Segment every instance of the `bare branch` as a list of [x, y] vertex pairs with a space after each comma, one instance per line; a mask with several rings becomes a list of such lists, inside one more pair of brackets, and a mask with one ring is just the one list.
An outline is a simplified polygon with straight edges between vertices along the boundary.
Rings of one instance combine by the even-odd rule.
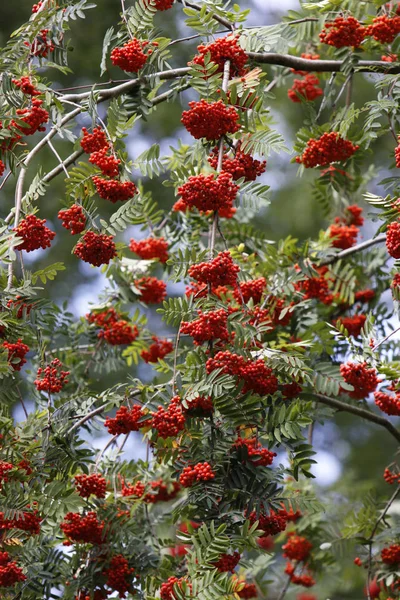
[[[306, 59], [286, 54], [272, 53], [267, 53], [247, 52], [248, 57], [258, 63], [293, 68], [297, 70], [301, 70], [313, 72], [340, 72], [344, 61], [332, 60], [318, 60]], [[400, 73], [400, 66], [390, 66], [390, 63], [382, 61], [369, 61], [361, 60], [355, 66], [355, 72], [376, 72], [388, 74], [396, 74]]]
[[321, 266], [326, 265], [332, 264], [336, 262], [341, 259], [345, 258], [380, 243], [384, 243], [386, 240], [386, 234], [381, 234], [376, 237], [368, 240], [350, 248], [344, 250], [338, 253], [332, 257], [322, 261], [320, 264]]

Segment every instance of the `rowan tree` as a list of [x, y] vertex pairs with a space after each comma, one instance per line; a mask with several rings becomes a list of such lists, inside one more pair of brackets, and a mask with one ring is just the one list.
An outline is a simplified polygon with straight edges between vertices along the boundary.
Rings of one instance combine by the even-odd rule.
[[[119, 21], [108, 23], [103, 45], [96, 48], [101, 77], [67, 88], [75, 22], [102, 11], [86, 0], [40, 0], [0, 51], [0, 188], [4, 193], [0, 231], [0, 411], [0, 595], [7, 600], [138, 598], [157, 600], [265, 598], [308, 600], [354, 598], [357, 594], [382, 600], [400, 599], [400, 539], [396, 500], [400, 492], [399, 442], [400, 370], [397, 320], [400, 295], [400, 189], [399, 64], [400, 2], [345, 0], [302, 1], [278, 23], [267, 24], [243, 7], [226, 0], [121, 0]], [[275, 190], [264, 182], [274, 153], [286, 168], [299, 164], [294, 186], [306, 178], [310, 202], [319, 201], [326, 223], [318, 237], [300, 240], [290, 235], [274, 242], [267, 238], [258, 221], [273, 208]], [[324, 490], [314, 482], [315, 429], [324, 436], [335, 424], [348, 447], [374, 428], [384, 433], [372, 450], [384, 466], [370, 474], [376, 493], [349, 468], [333, 490]], [[68, 270], [80, 270], [90, 283], [92, 273], [101, 273], [107, 284], [86, 315], [77, 318], [53, 291], [72, 284]], [[145, 122], [175, 119], [183, 140], [160, 138], [141, 153], [130, 143]], [[272, 117], [282, 98], [303, 124], [289, 144]], [[374, 163], [376, 147], [385, 148], [384, 165]], [[183, 36], [170, 36], [168, 14]], [[144, 450], [143, 459], [131, 452], [131, 439]], [[352, 433], [337, 412], [353, 416]], [[44, 169], [43, 152], [51, 152], [53, 167]], [[41, 257], [40, 269], [32, 271], [33, 257]], [[290, 199], [293, 213], [299, 210], [295, 195]], [[15, 199], [7, 213], [10, 189]], [[167, 333], [160, 335], [160, 318]]]

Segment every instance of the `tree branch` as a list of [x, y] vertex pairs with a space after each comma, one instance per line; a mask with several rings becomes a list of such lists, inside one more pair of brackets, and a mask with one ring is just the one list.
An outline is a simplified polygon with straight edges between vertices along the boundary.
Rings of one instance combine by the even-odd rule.
[[[332, 60], [316, 60], [306, 59], [286, 54], [272, 53], [247, 52], [248, 57], [258, 63], [293, 68], [297, 70], [301, 70], [313, 72], [340, 72], [344, 61]], [[382, 61], [369, 61], [361, 60], [355, 66], [356, 72], [378, 72], [388, 74], [396, 74], [400, 73], [400, 66], [390, 66], [390, 63]]]
[[321, 403], [341, 411], [347, 412], [384, 427], [399, 443], [400, 441], [400, 431], [397, 430], [392, 423], [385, 418], [375, 414], [363, 408], [347, 404], [339, 400], [321, 394], [313, 393], [313, 395], [317, 401]]
[[350, 248], [344, 250], [325, 260], [320, 263], [320, 266], [328, 265], [334, 263], [343, 258], [347, 258], [347, 257], [366, 249], [372, 246], [386, 241], [386, 234], [381, 234], [376, 237], [368, 240]]

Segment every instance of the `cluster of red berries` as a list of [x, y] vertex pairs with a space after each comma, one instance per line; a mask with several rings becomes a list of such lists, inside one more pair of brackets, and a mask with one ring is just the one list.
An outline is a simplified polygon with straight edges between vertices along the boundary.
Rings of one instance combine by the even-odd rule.
[[305, 150], [301, 156], [296, 157], [296, 162], [303, 164], [305, 168], [310, 168], [327, 165], [333, 162], [345, 161], [351, 157], [360, 147], [354, 144], [350, 141], [343, 138], [336, 132], [330, 132], [324, 133], [321, 137], [316, 139], [312, 138], [308, 140]]
[[386, 548], [383, 548], [381, 552], [381, 558], [383, 563], [392, 565], [400, 563], [400, 544], [394, 544]]
[[238, 43], [238, 37], [230, 35], [219, 39], [206, 45], [199, 45], [198, 48], [199, 54], [193, 58], [193, 63], [199, 65], [204, 66], [204, 59], [207, 54], [210, 54], [211, 61], [218, 65], [218, 72], [223, 72], [226, 61], [230, 60], [230, 78], [237, 76], [243, 76], [246, 72], [245, 66], [247, 61], [247, 56], [245, 52]]
[[101, 198], [108, 200], [115, 204], [118, 201], [126, 201], [133, 197], [137, 192], [136, 186], [133, 182], [129, 181], [122, 182], [118, 180], [109, 180], [96, 176], [92, 179], [96, 187], [97, 192]]
[[344, 218], [337, 217], [335, 220], [337, 222], [342, 222], [346, 223], [350, 225], [362, 226], [364, 223], [364, 219], [362, 215], [363, 209], [357, 205], [351, 205], [346, 207], [344, 211]]
[[155, 8], [159, 11], [164, 11], [169, 9], [172, 8], [174, 1], [175, 0], [155, 0]]
[[33, 5], [32, 8], [32, 14], [34, 14], [38, 12], [41, 7], [43, 3], [41, 0], [39, 0], [39, 2], [38, 3]]
[[282, 515], [271, 510], [268, 516], [261, 512], [257, 518], [256, 512], [252, 512], [249, 516], [250, 523], [253, 525], [258, 520], [258, 524], [257, 528], [263, 532], [262, 537], [273, 536], [285, 530], [287, 525], [287, 519]]
[[109, 236], [105, 234], [98, 234], [92, 231], [87, 231], [75, 247], [74, 253], [78, 258], [95, 266], [100, 266], [103, 264], [108, 264], [117, 254], [115, 244], [111, 235]]
[[215, 357], [207, 360], [206, 367], [208, 373], [221, 368], [221, 373], [229, 374], [237, 377], [245, 382], [243, 389], [243, 393], [250, 391], [263, 396], [274, 394], [278, 388], [278, 381], [272, 370], [268, 367], [262, 359], [254, 360], [247, 360], [242, 356], [227, 351], [223, 352], [218, 352]]
[[296, 566], [289, 562], [288, 562], [285, 569], [285, 573], [289, 575], [291, 583], [296, 585], [300, 585], [307, 588], [315, 586], [315, 581], [311, 574], [307, 572], [300, 575], [296, 575], [295, 572]]
[[13, 369], [17, 371], [20, 371], [22, 367], [27, 361], [25, 356], [29, 351], [29, 347], [21, 341], [23, 339], [19, 339], [14, 343], [6, 341], [1, 345], [8, 350], [8, 361]]
[[123, 479], [122, 482], [121, 492], [123, 497], [135, 497], [142, 500], [146, 503], [155, 504], [159, 502], [167, 502], [175, 498], [181, 489], [181, 485], [176, 481], [175, 481], [168, 485], [160, 479], [150, 483], [150, 491], [146, 493], [146, 485], [139, 481], [134, 484], [126, 484]]
[[106, 479], [102, 476], [98, 474], [94, 474], [88, 475], [82, 474], [75, 476], [75, 482], [77, 491], [80, 496], [84, 498], [88, 498], [92, 494], [99, 498], [105, 498], [106, 492], [106, 488], [107, 484]]
[[118, 409], [114, 418], [107, 417], [104, 424], [110, 434], [115, 435], [126, 434], [132, 431], [138, 431], [143, 425], [138, 421], [143, 418], [144, 414], [140, 406], [135, 404], [130, 410], [127, 406], [123, 406]]
[[40, 248], [44, 249], [51, 246], [51, 242], [56, 234], [45, 226], [46, 220], [37, 218], [35, 215], [29, 215], [21, 220], [18, 226], [13, 230], [23, 241], [16, 247], [20, 250], [24, 250], [30, 252]]
[[[243, 178], [247, 181], [253, 181], [266, 170], [266, 161], [260, 161], [255, 159], [249, 154], [244, 153], [241, 149], [241, 142], [239, 142], [234, 151], [234, 156], [230, 158], [225, 147], [222, 162], [222, 171], [231, 174], [233, 180], [237, 180]], [[219, 147], [213, 149], [208, 159], [209, 164], [215, 169], [217, 169], [218, 163]]]
[[24, 511], [21, 516], [11, 519], [4, 518], [4, 513], [0, 511], [0, 531], [3, 530], [19, 529], [23, 531], [27, 532], [33, 535], [40, 535], [40, 526], [42, 519], [36, 510], [33, 511]]
[[390, 470], [389, 468], [385, 468], [383, 477], [386, 482], [391, 485], [395, 483], [400, 483], [400, 473], [396, 473]]
[[396, 393], [394, 396], [390, 396], [390, 395], [380, 391], [374, 393], [375, 403], [380, 409], [383, 412], [391, 416], [400, 416], [400, 393]]
[[181, 588], [184, 581], [186, 581], [184, 578], [170, 577], [167, 581], [162, 584], [160, 588], [160, 594], [161, 600], [176, 600], [176, 597], [174, 593], [174, 586], [176, 585]]
[[355, 337], [359, 336], [367, 318], [365, 314], [354, 314], [356, 315], [345, 317], [341, 317], [335, 320], [333, 324], [337, 327], [339, 325], [344, 327], [348, 331], [349, 335]]
[[311, 73], [307, 73], [302, 79], [294, 79], [292, 87], [287, 91], [289, 99], [296, 103], [300, 103], [302, 100], [313, 101], [320, 96], [323, 95], [323, 90], [319, 86], [319, 80], [317, 76]]
[[388, 55], [382, 55], [381, 57], [381, 61], [389, 63], [397, 62], [398, 60], [398, 55], [393, 53], [392, 53]]
[[329, 235], [332, 240], [332, 246], [336, 248], [342, 249], [346, 249], [351, 247], [355, 245], [357, 241], [357, 237], [359, 232], [359, 228], [354, 225], [337, 224], [333, 224], [328, 228]]
[[328, 269], [327, 267], [317, 267], [316, 270], [319, 276], [307, 277], [303, 280], [295, 284], [296, 289], [304, 294], [304, 299], [317, 299], [327, 305], [331, 304], [333, 300], [333, 296], [329, 288], [329, 280], [326, 276]]
[[374, 290], [370, 289], [366, 289], [364, 290], [360, 290], [355, 293], [355, 300], [358, 302], [364, 303], [368, 303], [372, 301], [375, 297], [375, 293]]
[[212, 260], [208, 262], [199, 263], [190, 267], [188, 272], [190, 277], [201, 283], [210, 284], [215, 287], [227, 285], [236, 285], [237, 279], [237, 275], [240, 269], [233, 261], [229, 251], [225, 251], [220, 253]]
[[97, 545], [103, 544], [105, 542], [104, 529], [104, 521], [99, 521], [96, 512], [91, 511], [84, 515], [77, 513], [67, 513], [64, 520], [60, 525], [60, 528], [68, 539], [67, 546], [70, 542], [85, 543], [89, 543]]
[[23, 94], [31, 96], [36, 96], [42, 93], [36, 88], [32, 82], [30, 77], [26, 76], [22, 76], [20, 79], [12, 78], [12, 82], [16, 87], [20, 89]]
[[246, 449], [246, 458], [255, 466], [268, 466], [272, 464], [274, 459], [277, 455], [275, 452], [272, 452], [266, 448], [262, 447], [262, 445], [258, 442], [256, 438], [252, 438], [244, 439], [239, 436], [232, 447], [237, 450]]
[[8, 553], [4, 551], [0, 551], [0, 588], [13, 587], [17, 583], [25, 581], [26, 577], [23, 572], [21, 568], [18, 567], [16, 562], [13, 561]]
[[29, 303], [29, 304], [25, 302], [23, 297], [19, 295], [14, 299], [10, 299], [7, 303], [7, 307], [13, 310], [17, 310], [15, 316], [20, 319], [26, 315], [29, 315], [34, 305]]
[[221, 572], [234, 572], [234, 570], [240, 561], [241, 556], [239, 552], [236, 551], [231, 554], [221, 554], [219, 559], [217, 562], [213, 563], [216, 568]]
[[234, 296], [237, 302], [241, 302], [248, 303], [251, 299], [254, 304], [260, 304], [262, 296], [266, 288], [266, 280], [263, 276], [254, 280], [250, 280], [245, 282], [240, 282], [238, 288], [240, 289], [235, 289]]
[[168, 259], [168, 242], [162, 237], [158, 238], [154, 237], [150, 237], [139, 241], [132, 239], [130, 240], [129, 249], [136, 254], [142, 259], [146, 260], [157, 259], [162, 263], [165, 263]]
[[367, 363], [355, 363], [349, 362], [340, 366], [340, 372], [343, 378], [346, 382], [354, 387], [353, 391], [345, 391], [350, 397], [358, 400], [366, 398], [371, 393], [375, 391], [380, 381], [377, 376], [377, 371], [373, 368], [368, 368]]
[[108, 142], [104, 130], [100, 128], [94, 128], [92, 133], [89, 133], [87, 129], [84, 126], [82, 129], [83, 135], [80, 144], [85, 153], [90, 154], [101, 150], [108, 146]]
[[153, 343], [149, 347], [147, 350], [142, 350], [140, 354], [143, 359], [146, 363], [157, 363], [159, 359], [163, 359], [167, 355], [173, 351], [173, 344], [171, 341], [158, 339], [156, 336], [152, 336]]
[[383, 44], [391, 44], [400, 32], [400, 16], [389, 17], [386, 15], [381, 15], [374, 18], [372, 24], [366, 28], [366, 35], [371, 36], [377, 41]]
[[258, 594], [257, 592], [257, 588], [255, 584], [245, 583], [241, 590], [235, 592], [241, 598], [248, 600], [252, 598], [257, 598]]
[[16, 113], [22, 122], [21, 124], [13, 121], [12, 124], [21, 131], [23, 135], [32, 135], [39, 131], [41, 132], [45, 130], [44, 124], [48, 122], [49, 118], [49, 114], [48, 111], [42, 108], [43, 101], [34, 97], [29, 108], [17, 109]]
[[[126, 72], [137, 72], [142, 69], [150, 55], [152, 54], [153, 50], [147, 47], [151, 43], [148, 41], [141, 41], [136, 38], [133, 38], [121, 47], [117, 47], [112, 50], [110, 57], [113, 64]], [[154, 42], [150, 45], [157, 46], [158, 42]], [[147, 48], [147, 52], [143, 51]]]
[[215, 478], [215, 474], [212, 468], [208, 462], [198, 463], [193, 466], [188, 466], [184, 468], [179, 478], [179, 483], [184, 487], [189, 487], [193, 486], [196, 482], [204, 482], [212, 480]]
[[389, 253], [392, 257], [396, 259], [400, 258], [400, 222], [396, 221], [389, 224], [387, 228], [386, 237], [386, 246]]
[[302, 391], [302, 387], [298, 382], [294, 381], [293, 382], [286, 384], [282, 385], [282, 395], [284, 399], [289, 399], [297, 397], [301, 392]]
[[310, 552], [312, 548], [312, 544], [304, 537], [297, 535], [294, 533], [290, 533], [289, 538], [286, 544], [281, 548], [284, 552], [283, 556], [292, 560], [299, 561], [305, 561], [309, 556]]
[[213, 414], [214, 408], [212, 398], [203, 396], [196, 396], [198, 397], [188, 400], [187, 401], [187, 408], [184, 406], [182, 407], [185, 414], [189, 416], [195, 416], [200, 418], [204, 417], [208, 417]]
[[240, 127], [238, 122], [239, 116], [234, 107], [225, 105], [222, 100], [210, 103], [203, 99], [197, 102], [193, 101], [189, 103], [190, 110], [183, 112], [181, 122], [195, 139], [204, 138], [209, 141], [217, 140], [228, 133], [236, 133]]
[[62, 364], [59, 359], [55, 359], [44, 369], [40, 367], [37, 372], [37, 378], [34, 383], [39, 392], [40, 391], [51, 393], [57, 393], [61, 391], [64, 386], [68, 383], [68, 376], [71, 372], [62, 370]]
[[195, 207], [200, 211], [204, 212], [211, 211], [218, 211], [227, 209], [231, 209], [239, 188], [233, 181], [229, 173], [223, 172], [216, 177], [212, 174], [206, 175], [202, 174], [189, 177], [186, 183], [178, 188], [178, 192], [185, 207], [191, 208]]
[[103, 573], [107, 578], [106, 585], [119, 593], [119, 598], [125, 598], [126, 594], [131, 589], [131, 578], [135, 568], [130, 568], [127, 560], [124, 556], [119, 554], [112, 557], [108, 569], [104, 570]]
[[85, 230], [86, 222], [86, 217], [83, 210], [82, 206], [75, 204], [70, 207], [71, 208], [60, 210], [58, 213], [58, 217], [62, 222], [62, 226], [71, 232], [72, 236], [78, 234]]
[[4, 173], [6, 167], [5, 166], [5, 165], [1, 159], [0, 162], [0, 178]]
[[321, 42], [338, 48], [350, 46], [358, 48], [366, 36], [366, 28], [362, 26], [358, 20], [352, 16], [346, 18], [339, 16], [333, 21], [325, 23], [323, 31], [319, 35]]
[[134, 281], [134, 285], [140, 293], [139, 300], [147, 304], [158, 304], [164, 301], [166, 297], [166, 284], [164, 281], [160, 280], [155, 277], [143, 277], [139, 279]]
[[296, 522], [303, 516], [300, 510], [296, 510], [295, 512], [292, 506], [290, 506], [289, 510], [286, 509], [283, 503], [282, 504], [283, 508], [278, 511], [278, 514], [284, 518], [285, 518], [287, 522]]
[[48, 29], [42, 29], [39, 34], [35, 39], [32, 44], [26, 41], [24, 43], [25, 46], [30, 47], [30, 54], [35, 57], [46, 58], [49, 54], [55, 50], [55, 45], [52, 41], [47, 38], [49, 31]]
[[185, 420], [180, 403], [180, 399], [178, 396], [174, 396], [166, 409], [160, 405], [157, 411], [152, 413], [151, 427], [157, 431], [159, 437], [163, 438], [176, 437], [180, 431], [184, 430]]
[[127, 321], [123, 320], [119, 320], [111, 327], [105, 330], [100, 331], [98, 335], [99, 338], [103, 338], [109, 344], [114, 346], [121, 345], [128, 345], [132, 343], [139, 335], [139, 331], [136, 325], [130, 325]]
[[10, 470], [14, 469], [14, 465], [10, 463], [4, 461], [0, 461], [0, 490], [1, 488], [1, 484], [9, 481], [7, 474]]
[[100, 150], [91, 153], [89, 158], [89, 162], [97, 166], [101, 169], [103, 175], [110, 177], [115, 177], [119, 175], [119, 166], [121, 161], [113, 156], [108, 154], [108, 147], [105, 147]]
[[400, 136], [398, 136], [398, 141], [399, 141], [398, 145], [395, 149], [395, 159], [396, 167], [399, 168], [400, 168]]
[[210, 311], [203, 313], [200, 309], [198, 312], [199, 318], [191, 322], [181, 321], [181, 333], [189, 335], [193, 338], [196, 345], [200, 345], [203, 343], [214, 339], [225, 340], [229, 340], [229, 333], [227, 327], [228, 312], [224, 309], [220, 309], [215, 311]]
[[90, 324], [94, 324], [100, 328], [107, 329], [112, 327], [119, 321], [121, 317], [114, 308], [110, 307], [98, 312], [87, 313], [86, 318]]

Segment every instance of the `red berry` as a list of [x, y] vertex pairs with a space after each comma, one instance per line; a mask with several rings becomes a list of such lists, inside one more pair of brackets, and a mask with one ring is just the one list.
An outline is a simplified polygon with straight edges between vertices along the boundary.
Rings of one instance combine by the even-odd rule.
[[171, 341], [158, 339], [156, 336], [152, 336], [153, 343], [149, 346], [148, 350], [142, 350], [140, 355], [146, 363], [157, 363], [158, 359], [162, 359], [168, 354], [172, 352], [174, 347]]
[[41, 220], [34, 215], [29, 215], [24, 218], [14, 230], [18, 236], [24, 240], [16, 247], [20, 250], [24, 250], [30, 252], [40, 248], [44, 249], [51, 246], [50, 245], [56, 234], [45, 226], [46, 221], [45, 219]]
[[375, 403], [380, 409], [383, 412], [391, 416], [400, 416], [400, 394], [398, 393], [392, 396], [380, 391], [374, 393]]
[[278, 381], [272, 370], [268, 367], [262, 359], [254, 360], [247, 360], [240, 356], [225, 350], [225, 352], [218, 352], [215, 357], [207, 360], [206, 367], [208, 374], [217, 369], [222, 369], [220, 373], [226, 373], [237, 377], [244, 380], [245, 384], [243, 388], [243, 393], [250, 391], [263, 396], [274, 394], [278, 388]]
[[225, 105], [222, 100], [210, 103], [203, 99], [200, 102], [189, 102], [190, 110], [183, 112], [181, 121], [192, 136], [196, 139], [204, 138], [210, 141], [216, 140], [228, 133], [235, 133], [240, 127], [238, 122], [239, 116], [235, 108]]
[[366, 398], [371, 393], [375, 391], [380, 380], [378, 379], [376, 370], [372, 368], [369, 369], [367, 363], [353, 363], [349, 362], [340, 366], [340, 373], [346, 382], [354, 387], [354, 391], [349, 391], [345, 390], [345, 393], [352, 398], [360, 400]]
[[296, 158], [296, 162], [301, 163], [307, 168], [312, 168], [318, 166], [324, 166], [336, 161], [345, 161], [353, 155], [360, 147], [343, 138], [336, 132], [329, 133], [324, 133], [319, 139], [309, 139], [302, 156]]
[[114, 418], [107, 417], [104, 424], [110, 434], [115, 435], [126, 434], [132, 431], [139, 431], [139, 429], [145, 425], [139, 422], [143, 417], [145, 413], [144, 413], [139, 405], [135, 405], [130, 409], [124, 405], [118, 409]]
[[317, 76], [308, 72], [303, 79], [294, 79], [292, 87], [288, 91], [288, 95], [289, 99], [296, 103], [299, 103], [303, 100], [312, 101], [319, 97], [319, 96], [323, 95], [323, 90], [319, 86], [319, 80]]
[[192, 466], [185, 467], [182, 472], [179, 479], [179, 483], [184, 487], [191, 487], [195, 483], [200, 482], [204, 482], [212, 480], [215, 478], [215, 474], [212, 469], [208, 462], [198, 463], [192, 467]]
[[235, 299], [239, 302], [244, 301], [242, 302], [248, 303], [251, 298], [254, 304], [260, 304], [262, 296], [266, 288], [266, 280], [263, 276], [257, 279], [239, 283], [239, 290], [235, 288], [234, 295]]
[[30, 54], [33, 56], [40, 57], [44, 58], [47, 57], [49, 52], [53, 52], [55, 49], [55, 45], [52, 41], [47, 39], [47, 37], [49, 30], [47, 29], [42, 29], [35, 39], [32, 44], [26, 41], [24, 43], [25, 46], [30, 47]]
[[98, 545], [105, 543], [104, 527], [105, 525], [104, 521], [99, 521], [96, 512], [91, 511], [84, 515], [77, 513], [68, 512], [60, 526], [60, 527], [63, 532], [70, 541], [80, 543], [88, 543]]
[[[172, 8], [174, 1], [175, 0], [155, 0], [155, 5], [154, 7], [159, 11], [164, 11], [169, 9]], [[145, 0], [146, 3], [147, 0]]]
[[107, 483], [105, 478], [98, 474], [94, 474], [88, 475], [82, 474], [75, 476], [75, 482], [78, 494], [84, 498], [88, 498], [92, 494], [101, 499], [105, 498], [106, 492], [106, 487]]
[[54, 359], [47, 367], [38, 369], [37, 374], [37, 378], [34, 382], [36, 388], [40, 391], [51, 393], [59, 393], [62, 389], [68, 382], [67, 378], [70, 373], [71, 372], [62, 370], [62, 365], [59, 359]]
[[222, 38], [219, 38], [213, 42], [206, 45], [203, 44], [198, 46], [199, 55], [195, 56], [193, 59], [193, 63], [199, 65], [204, 66], [204, 59], [207, 54], [210, 54], [211, 61], [218, 65], [218, 72], [223, 72], [225, 63], [228, 59], [230, 62], [230, 77], [243, 76], [246, 72], [245, 66], [247, 61], [247, 54], [238, 43], [238, 37], [230, 35]]
[[139, 290], [140, 294], [139, 299], [146, 304], [158, 304], [162, 302], [166, 297], [166, 284], [164, 281], [160, 280], [155, 277], [143, 277], [139, 279], [134, 281], [134, 286]]
[[119, 67], [126, 72], [137, 72], [142, 69], [147, 60], [149, 53], [144, 53], [143, 51], [149, 43], [146, 41], [141, 41], [135, 38], [134, 37], [121, 47], [114, 48], [111, 53], [110, 57], [113, 64]]
[[89, 158], [89, 162], [98, 166], [101, 170], [103, 175], [110, 177], [115, 177], [119, 175], [119, 166], [121, 161], [113, 156], [107, 155], [108, 150], [107, 146], [97, 151], [91, 153]]
[[383, 563], [391, 565], [400, 564], [400, 544], [392, 544], [391, 546], [382, 549], [381, 554], [381, 558]]
[[[29, 346], [28, 346], [22, 342], [22, 339], [18, 339], [17, 342], [13, 343], [7, 341], [3, 342], [2, 346], [8, 350], [8, 361], [13, 369], [17, 371], [20, 371], [22, 367], [27, 361], [24, 356], [29, 352]], [[16, 359], [19, 359], [16, 363]]]
[[256, 527], [264, 532], [262, 537], [272, 535], [276, 535], [286, 529], [287, 522], [286, 518], [271, 510], [268, 516], [261, 512], [257, 518], [256, 512], [252, 512], [249, 516], [250, 523], [253, 525], [258, 520], [258, 526]]
[[158, 436], [162, 438], [175, 437], [177, 436], [179, 432], [183, 430], [185, 425], [185, 420], [180, 403], [179, 396], [174, 396], [167, 408], [159, 406], [157, 411], [152, 413], [151, 427], [157, 431]]
[[118, 201], [126, 201], [133, 197], [137, 193], [137, 189], [134, 183], [129, 181], [125, 182], [121, 182], [117, 180], [110, 180], [95, 176], [92, 179], [96, 187], [97, 192], [101, 198], [108, 200], [115, 204]]
[[241, 449], [246, 448], [245, 457], [255, 466], [269, 466], [271, 465], [276, 454], [265, 448], [258, 442], [256, 438], [249, 438], [245, 439], [238, 437], [233, 446], [233, 449], [241, 450], [239, 454], [243, 456], [243, 452]]
[[196, 345], [199, 345], [203, 343], [214, 339], [225, 340], [229, 340], [229, 335], [227, 327], [228, 312], [224, 309], [213, 311], [209, 311], [205, 313], [198, 311], [199, 318], [190, 322], [181, 321], [181, 333], [189, 335], [194, 339]]
[[226, 209], [231, 209], [239, 188], [240, 187], [233, 183], [231, 175], [224, 172], [214, 177], [214, 174], [206, 175], [202, 174], [189, 177], [186, 183], [179, 187], [178, 192], [185, 207], [191, 208], [195, 207], [200, 211], [204, 212], [211, 211], [218, 211]]
[[[38, 131], [45, 131], [45, 127], [42, 126], [49, 121], [49, 115], [48, 111], [42, 108], [43, 101], [35, 98], [31, 101], [31, 105], [29, 108], [17, 109], [16, 113], [19, 118], [18, 121], [12, 121], [12, 125], [17, 129], [21, 131], [22, 135], [32, 135]], [[24, 125], [18, 123], [21, 121]]]
[[121, 345], [128, 345], [132, 343], [139, 335], [139, 331], [136, 325], [130, 325], [127, 321], [123, 320], [119, 320], [110, 327], [103, 331], [101, 331], [98, 335], [99, 338], [103, 338], [109, 344], [114, 346]]
[[312, 544], [304, 537], [299, 536], [293, 533], [291, 533], [287, 542], [282, 548], [284, 551], [283, 556], [292, 560], [299, 561], [305, 561], [309, 556], [310, 552], [312, 548]]
[[366, 28], [365, 35], [372, 36], [377, 41], [384, 44], [391, 44], [400, 32], [400, 16], [390, 17], [386, 15], [381, 15], [374, 18], [372, 24]]
[[119, 593], [119, 598], [124, 598], [126, 594], [132, 587], [132, 575], [134, 571], [134, 568], [130, 568], [128, 561], [125, 557], [119, 554], [112, 557], [108, 569], [104, 570], [103, 573], [107, 578], [106, 585]]
[[58, 217], [62, 222], [62, 226], [68, 230], [70, 230], [72, 235], [76, 235], [84, 231], [86, 224], [86, 217], [82, 208], [80, 205], [74, 204], [68, 209], [64, 209], [58, 212]]
[[394, 221], [388, 225], [387, 229], [386, 238], [386, 246], [389, 253], [392, 257], [397, 259], [400, 258], [400, 222]]
[[229, 251], [219, 253], [212, 261], [192, 265], [189, 269], [189, 276], [201, 283], [209, 283], [213, 286], [230, 285], [235, 285], [237, 281], [237, 274], [240, 269], [233, 261]]
[[82, 129], [84, 135], [80, 142], [80, 144], [85, 153], [89, 154], [95, 152], [105, 149], [109, 149], [109, 144], [107, 140], [105, 132], [99, 128], [94, 128], [93, 133], [89, 133], [87, 129], [84, 126]]
[[332, 223], [328, 230], [329, 235], [332, 240], [332, 246], [336, 248], [345, 249], [352, 247], [356, 244], [359, 231], [358, 227], [354, 225], [349, 225], [341, 224], [337, 225]]
[[91, 231], [87, 231], [75, 247], [74, 254], [79, 258], [97, 267], [103, 264], [108, 264], [117, 254], [115, 244], [112, 237], [104, 234], [97, 234]]
[[17, 583], [25, 581], [26, 577], [23, 572], [21, 568], [18, 567], [16, 562], [13, 561], [7, 552], [0, 551], [0, 587], [3, 588], [13, 587]]
[[214, 563], [215, 567], [221, 572], [233, 572], [239, 562], [241, 557], [240, 553], [235, 551], [233, 554], [221, 554], [219, 560]]
[[[236, 592], [239, 597], [248, 600], [252, 598], [256, 598], [258, 597], [257, 588], [255, 584], [245, 583], [241, 590], [240, 590]], [[241, 583], [243, 582], [239, 582], [237, 583]]]
[[35, 88], [35, 87], [32, 83], [30, 77], [26, 76], [24, 76], [19, 79], [12, 79], [12, 82], [16, 87], [20, 89], [23, 94], [31, 96], [36, 96], [41, 94], [41, 92]]
[[321, 42], [333, 46], [337, 48], [341, 48], [346, 46], [359, 47], [367, 33], [366, 28], [361, 25], [357, 19], [351, 16], [347, 18], [338, 16], [333, 22], [325, 22], [324, 29], [319, 35]]
[[130, 240], [129, 249], [136, 254], [142, 259], [147, 260], [154, 259], [158, 259], [161, 263], [165, 263], [168, 259], [168, 243], [163, 237], [159, 238], [151, 237], [140, 241]]
[[[246, 181], [253, 181], [266, 170], [266, 161], [261, 162], [255, 159], [249, 154], [245, 154], [241, 149], [241, 142], [239, 142], [234, 151], [234, 155], [231, 159], [227, 153], [229, 149], [225, 147], [222, 163], [222, 171], [231, 174], [233, 181], [244, 177]], [[208, 159], [209, 164], [216, 170], [218, 163], [219, 147], [214, 148]]]
[[342, 325], [348, 332], [351, 336], [355, 337], [359, 336], [364, 325], [366, 321], [366, 315], [362, 314], [355, 314], [357, 315], [346, 317], [341, 317], [334, 321], [335, 326]]

